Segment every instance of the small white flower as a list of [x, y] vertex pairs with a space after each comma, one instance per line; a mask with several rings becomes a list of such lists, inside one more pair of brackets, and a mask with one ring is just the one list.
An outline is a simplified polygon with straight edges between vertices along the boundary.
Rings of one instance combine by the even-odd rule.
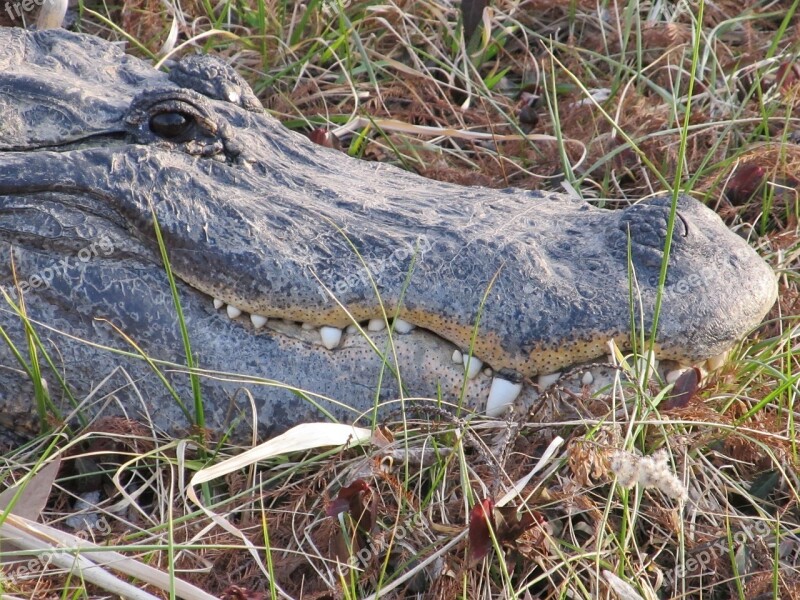
[[622, 451], [617, 451], [612, 455], [610, 466], [612, 471], [617, 477], [619, 482], [623, 487], [630, 488], [637, 483], [639, 472], [639, 457], [630, 453]]
[[617, 451], [612, 455], [610, 464], [612, 472], [617, 476], [619, 482], [623, 487], [630, 488], [637, 483], [645, 488], [656, 488], [669, 497], [684, 502], [688, 497], [688, 492], [679, 478], [670, 471], [669, 458], [666, 450], [662, 449], [650, 456], [642, 457], [623, 451]]

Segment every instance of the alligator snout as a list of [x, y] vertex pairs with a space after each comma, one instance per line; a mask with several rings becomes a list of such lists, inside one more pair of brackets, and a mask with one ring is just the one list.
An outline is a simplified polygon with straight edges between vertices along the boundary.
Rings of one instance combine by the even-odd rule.
[[[637, 266], [648, 271], [660, 269], [664, 256], [664, 250], [667, 237], [670, 209], [669, 199], [663, 197], [628, 207], [622, 210], [617, 222], [609, 227], [607, 234], [610, 249], [618, 259], [627, 258], [629, 254]], [[685, 240], [689, 234], [688, 220], [683, 216], [681, 210], [691, 201], [680, 197], [674, 221], [672, 243], [673, 247], [682, 244], [691, 244], [693, 240]]]

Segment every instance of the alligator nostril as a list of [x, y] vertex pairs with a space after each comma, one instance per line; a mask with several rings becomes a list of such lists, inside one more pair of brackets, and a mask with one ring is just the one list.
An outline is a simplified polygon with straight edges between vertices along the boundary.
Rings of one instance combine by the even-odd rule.
[[688, 223], [681, 213], [680, 212], [676, 212], [676, 216], [680, 221], [683, 225], [683, 230], [680, 234], [682, 238], [688, 236], [689, 232], [689, 228]]

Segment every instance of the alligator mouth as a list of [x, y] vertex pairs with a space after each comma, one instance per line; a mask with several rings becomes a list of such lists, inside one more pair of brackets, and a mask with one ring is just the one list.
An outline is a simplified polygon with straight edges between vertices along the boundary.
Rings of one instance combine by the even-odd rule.
[[24, 146], [17, 147], [13, 146], [0, 148], [0, 153], [7, 152], [45, 152], [45, 151], [62, 153], [77, 150], [82, 150], [99, 147], [108, 148], [122, 147], [129, 143], [130, 135], [126, 132], [121, 130], [119, 131], [105, 131], [89, 135], [83, 135], [56, 143], [37, 143], [28, 141]]
[[[488, 416], [498, 416], [514, 405], [521, 393], [529, 386], [534, 386], [540, 392], [559, 381], [563, 372], [572, 371], [578, 368], [581, 364], [571, 364], [556, 372], [538, 374], [533, 380], [507, 368], [497, 370], [466, 348], [462, 348], [430, 329], [389, 314], [385, 317], [376, 317], [366, 320], [355, 320], [345, 327], [319, 326], [310, 323], [277, 317], [272, 318], [248, 312], [234, 305], [200, 292], [220, 318], [238, 324], [251, 335], [277, 335], [290, 337], [319, 348], [321, 352], [335, 352], [346, 344], [352, 335], [360, 340], [366, 338], [377, 353], [386, 335], [408, 337], [413, 336], [415, 332], [423, 332], [433, 336], [452, 349], [452, 354], [447, 358], [462, 375], [462, 382], [471, 384], [483, 380], [483, 385], [488, 388], [483, 409]], [[699, 361], [694, 361], [670, 358], [659, 362], [653, 356], [652, 369], [667, 383], [675, 383], [679, 376], [689, 369], [697, 368], [703, 376], [722, 367], [730, 354], [732, 346], [718, 355]], [[592, 384], [596, 378], [588, 365], [586, 370], [582, 371], [580, 380], [583, 386]], [[580, 362], [594, 365], [599, 358], [611, 364], [615, 360], [605, 352]], [[602, 342], [606, 349], [610, 348], [611, 338]], [[619, 346], [621, 340], [613, 340]]]
[[[541, 371], [532, 379], [525, 373], [501, 367], [481, 354], [478, 334], [465, 338], [476, 340], [472, 350], [456, 343], [449, 337], [426, 325], [442, 317], [424, 314], [422, 321], [407, 317], [406, 313], [396, 312], [392, 303], [385, 304], [386, 316], [376, 311], [368, 315], [363, 311], [349, 313], [350, 324], [320, 325], [319, 319], [312, 322], [295, 319], [300, 314], [312, 314], [316, 311], [310, 307], [284, 311], [277, 310], [267, 316], [246, 309], [248, 302], [237, 294], [238, 301], [231, 302], [232, 297], [219, 298], [223, 293], [210, 294], [207, 280], [198, 276], [188, 276], [186, 269], [176, 269], [173, 260], [173, 270], [184, 290], [194, 296], [192, 306], [206, 312], [209, 318], [232, 324], [249, 337], [270, 336], [277, 339], [290, 338], [298, 341], [314, 351], [335, 358], [337, 352], [349, 352], [355, 347], [366, 352], [386, 353], [393, 339], [406, 349], [413, 348], [429, 358], [435, 353], [436, 357], [425, 364], [406, 353], [395, 362], [400, 381], [406, 368], [430, 369], [424, 378], [426, 395], [435, 394], [439, 380], [446, 381], [446, 396], [450, 401], [462, 394], [470, 398], [469, 406], [493, 417], [503, 415], [510, 406], [527, 406], [536, 399], [535, 393], [557, 382], [562, 371], [579, 363], [595, 360], [607, 354], [609, 337], [596, 339], [595, 347], [599, 350], [578, 360], [563, 364], [559, 370]], [[726, 352], [705, 361], [677, 361], [659, 371], [668, 382], [674, 382], [682, 370], [696, 364], [709, 371], [717, 369], [724, 361]], [[84, 198], [92, 197], [99, 202], [100, 198], [91, 194], [60, 191], [59, 195]], [[270, 375], [268, 364], [264, 373], [241, 372], [234, 364], [231, 372], [243, 375]], [[615, 340], [620, 348], [627, 343], [628, 333]], [[149, 266], [157, 271], [159, 267], [148, 250]], [[87, 214], [87, 206], [75, 200], [83, 214]], [[323, 386], [314, 392], [326, 393]], [[560, 340], [559, 344], [567, 344], [570, 340]], [[335, 398], [346, 402], [347, 398]]]

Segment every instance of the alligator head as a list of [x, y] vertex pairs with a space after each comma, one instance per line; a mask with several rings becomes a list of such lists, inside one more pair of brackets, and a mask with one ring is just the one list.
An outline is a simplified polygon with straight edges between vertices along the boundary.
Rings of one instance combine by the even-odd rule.
[[[557, 194], [463, 187], [429, 180], [383, 164], [365, 163], [313, 144], [266, 115], [250, 89], [233, 71], [212, 59], [192, 56], [163, 74], [100, 39], [66, 32], [4, 29], [0, 39], [0, 282], [13, 304], [21, 299], [57, 370], [75, 389], [86, 392], [121, 365], [129, 377], [115, 390], [117, 398], [143, 399], [143, 404], [121, 406], [128, 410], [148, 409], [160, 427], [186, 424], [148, 364], [138, 359], [129, 339], [150, 356], [180, 364], [184, 348], [153, 221], [163, 236], [198, 368], [261, 379], [250, 385], [261, 426], [269, 430], [319, 416], [319, 410], [347, 420], [380, 402], [410, 394], [459, 402], [482, 411], [530, 394], [525, 379], [606, 354], [608, 340], [629, 348], [632, 321], [650, 328], [669, 215], [669, 199], [657, 198], [614, 212]], [[770, 268], [711, 211], [685, 196], [679, 202], [657, 339], [656, 355], [688, 364], [722, 353], [759, 322], [776, 299], [776, 280]], [[0, 354], [0, 402], [6, 415], [30, 413], [29, 378], [5, 343]], [[228, 417], [232, 392], [243, 384], [219, 373], [201, 378], [209, 423], [220, 428]], [[0, 323], [15, 346], [25, 348], [25, 334], [13, 306], [3, 301]], [[468, 379], [452, 356], [471, 348], [474, 356]], [[188, 376], [165, 367], [169, 379], [185, 393]], [[55, 396], [54, 372], [43, 373]]]

